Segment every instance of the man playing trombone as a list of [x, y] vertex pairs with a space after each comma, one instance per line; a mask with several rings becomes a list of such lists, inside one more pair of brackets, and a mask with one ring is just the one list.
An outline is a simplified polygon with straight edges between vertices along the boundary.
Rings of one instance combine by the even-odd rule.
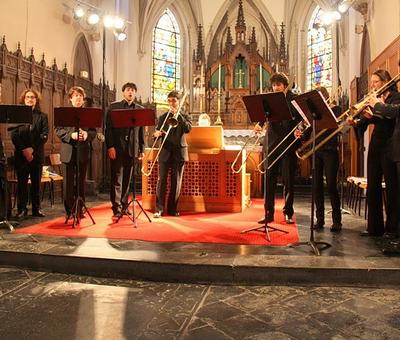
[[179, 216], [177, 208], [180, 192], [185, 161], [188, 161], [188, 152], [185, 134], [190, 132], [191, 128], [191, 124], [189, 116], [181, 111], [180, 98], [177, 91], [173, 91], [168, 94], [168, 99], [169, 111], [165, 113], [159, 118], [156, 130], [153, 136], [157, 138], [165, 139], [159, 154], [158, 165], [158, 179], [156, 193], [156, 207], [153, 217], [158, 218], [163, 215], [166, 192], [167, 180], [169, 170], [171, 170], [171, 178], [170, 180], [171, 186], [167, 204], [167, 213], [172, 216]]
[[[283, 213], [285, 216], [285, 221], [288, 225], [293, 223], [292, 217], [294, 213], [293, 205], [294, 197], [294, 181], [297, 162], [295, 153], [296, 147], [295, 142], [285, 153], [266, 173], [268, 177], [264, 206], [265, 206], [265, 217], [258, 222], [262, 224], [266, 222], [271, 222], [274, 220], [275, 202], [275, 194], [277, 183], [279, 165], [281, 165], [281, 171], [284, 188], [284, 197], [285, 203], [283, 209]], [[273, 149], [277, 144], [285, 138], [302, 119], [290, 102], [296, 96], [288, 89], [289, 81], [287, 77], [284, 73], [277, 73], [272, 76], [270, 80], [273, 92], [284, 92], [292, 116], [292, 120], [287, 120], [280, 122], [272, 122], [267, 129], [266, 134], [268, 133], [268, 144], [269, 149]], [[280, 146], [280, 150], [285, 150], [289, 142]], [[296, 138], [301, 137], [296, 135]], [[296, 133], [299, 133], [296, 129]]]

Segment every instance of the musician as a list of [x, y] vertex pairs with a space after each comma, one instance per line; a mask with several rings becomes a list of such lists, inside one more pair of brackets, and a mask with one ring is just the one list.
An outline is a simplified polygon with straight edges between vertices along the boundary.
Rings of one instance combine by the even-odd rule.
[[382, 117], [386, 119], [396, 119], [396, 124], [392, 136], [388, 142], [387, 153], [389, 166], [393, 166], [395, 169], [395, 192], [394, 196], [395, 200], [391, 206], [394, 210], [394, 211], [388, 214], [392, 215], [396, 222], [395, 223], [396, 227], [392, 236], [397, 238], [396, 242], [389, 244], [384, 250], [384, 252], [392, 253], [393, 252], [400, 253], [400, 213], [398, 209], [400, 202], [400, 150], [399, 146], [400, 136], [400, 104], [385, 104], [383, 98], [377, 98], [376, 96], [372, 96], [368, 103], [372, 107], [373, 116], [367, 115], [366, 117], [370, 119], [373, 117]]
[[[377, 116], [373, 116], [371, 111], [368, 107], [363, 113], [364, 116], [358, 120], [348, 119], [347, 123], [356, 127], [360, 139], [370, 124], [374, 124], [374, 129], [372, 133], [368, 149], [367, 164], [367, 195], [368, 209], [367, 230], [362, 232], [361, 235], [366, 236], [381, 236], [385, 233], [387, 237], [392, 237], [396, 232], [396, 218], [393, 213], [399, 208], [395, 206], [396, 199], [395, 184], [396, 175], [395, 169], [388, 160], [387, 154], [390, 140], [393, 134], [395, 123], [395, 119], [383, 119]], [[371, 90], [377, 90], [392, 79], [388, 71], [379, 69], [371, 75]], [[388, 90], [382, 94], [382, 100], [387, 104], [396, 104], [400, 103], [400, 96], [395, 85]], [[384, 223], [383, 210], [382, 187], [382, 179], [384, 178], [386, 186], [387, 204], [387, 210], [386, 223]], [[369, 115], [373, 117], [368, 118]]]
[[[75, 182], [77, 182], [79, 186], [79, 195], [85, 202], [85, 182], [87, 169], [89, 158], [89, 151], [90, 147], [89, 143], [96, 137], [96, 128], [80, 128], [78, 133], [75, 127], [55, 127], [55, 133], [61, 141], [61, 147], [60, 156], [62, 164], [62, 173], [64, 178], [63, 183], [64, 205], [65, 211], [68, 219], [72, 214], [72, 210], [76, 194], [75, 187]], [[86, 94], [82, 87], [74, 86], [69, 90], [68, 95], [72, 106], [78, 108], [83, 107]], [[77, 181], [75, 181], [75, 176], [77, 164], [77, 161], [79, 162], [79, 177]], [[80, 218], [84, 218], [82, 207], [79, 207]], [[77, 150], [79, 144], [79, 160], [77, 160]]]
[[[332, 224], [330, 230], [333, 232], [338, 232], [342, 230], [340, 199], [337, 186], [337, 177], [339, 166], [339, 143], [338, 136], [332, 138], [318, 150], [316, 151], [315, 158], [315, 196], [316, 216], [317, 220], [314, 226], [314, 229], [322, 229], [325, 223], [324, 216], [325, 216], [324, 207], [324, 172], [325, 175], [327, 186], [332, 208]], [[328, 102], [329, 94], [326, 88], [321, 86], [316, 88]], [[333, 104], [329, 104], [336, 117], [340, 116], [341, 112], [341, 108]], [[331, 133], [334, 129], [329, 129], [320, 137], [322, 139]]]
[[[295, 154], [298, 144], [294, 143], [291, 148], [286, 151], [279, 161], [277, 161], [267, 173], [268, 178], [264, 204], [265, 210], [265, 217], [258, 222], [262, 224], [266, 222], [271, 222], [274, 220], [275, 202], [275, 194], [279, 169], [281, 168], [282, 179], [284, 187], [284, 197], [285, 203], [283, 209], [283, 213], [285, 217], [285, 221], [288, 225], [294, 223], [292, 218], [294, 213], [293, 205], [294, 197], [294, 181], [297, 164], [297, 159]], [[275, 73], [270, 80], [272, 86], [273, 92], [284, 92], [292, 117], [292, 119], [279, 122], [273, 122], [269, 123], [268, 134], [268, 147], [270, 151], [289, 134], [297, 124], [301, 121], [301, 117], [294, 108], [291, 102], [295, 96], [288, 88], [289, 82], [287, 76], [283, 73]], [[288, 145], [290, 141], [286, 143], [282, 143], [277, 153], [282, 152]], [[264, 148], [266, 146], [264, 142]]]
[[125, 128], [114, 128], [112, 123], [111, 114], [111, 110], [122, 109], [129, 109], [142, 108], [142, 106], [134, 103], [136, 97], [137, 87], [135, 83], [129, 82], [122, 86], [123, 100], [111, 103], [106, 115], [106, 122], [105, 139], [107, 150], [111, 165], [111, 179], [110, 198], [112, 206], [113, 215], [118, 218], [124, 213], [128, 213], [127, 209], [128, 202], [129, 188], [132, 177], [133, 167], [133, 158], [139, 159], [143, 158], [144, 142], [144, 132], [143, 127]]
[[0, 225], [6, 221], [9, 215], [9, 201], [7, 177], [7, 159], [4, 150], [5, 149], [1, 134], [0, 135]]
[[27, 216], [28, 190], [28, 180], [31, 179], [30, 195], [32, 206], [32, 216], [41, 217], [46, 216], [41, 209], [40, 198], [40, 187], [44, 157], [44, 145], [48, 139], [48, 115], [40, 111], [40, 95], [35, 89], [25, 89], [20, 96], [20, 103], [32, 107], [32, 125], [22, 125], [12, 130], [11, 137], [13, 143], [15, 147], [15, 166], [17, 178], [17, 207], [18, 211], [16, 217], [21, 218]]
[[185, 134], [190, 132], [191, 128], [191, 124], [189, 116], [181, 111], [178, 113], [179, 103], [179, 95], [177, 91], [173, 91], [168, 94], [168, 99], [169, 111], [165, 113], [159, 118], [154, 137], [156, 138], [163, 137], [168, 129], [168, 119], [172, 116], [177, 117], [178, 125], [175, 127], [171, 127], [166, 140], [159, 156], [159, 171], [156, 195], [156, 208], [153, 217], [158, 218], [162, 216], [164, 212], [164, 206], [167, 187], [167, 178], [169, 170], [171, 170], [171, 176], [170, 181], [171, 185], [167, 205], [167, 213], [172, 216], [179, 216], [177, 209], [183, 174], [185, 161], [188, 161], [188, 152]]

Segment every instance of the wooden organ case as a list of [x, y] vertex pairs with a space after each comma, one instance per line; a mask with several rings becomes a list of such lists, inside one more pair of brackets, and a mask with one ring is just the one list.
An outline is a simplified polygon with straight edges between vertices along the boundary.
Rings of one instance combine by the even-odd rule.
[[[246, 199], [248, 199], [245, 194], [245, 168], [238, 174], [232, 173], [231, 166], [237, 155], [240, 148], [225, 150], [223, 140], [223, 131], [221, 126], [211, 126], [205, 127], [193, 126], [191, 132], [186, 137], [189, 147], [189, 160], [185, 165], [180, 198], [178, 207], [179, 211], [196, 212], [242, 212], [245, 207]], [[144, 209], [155, 210], [156, 190], [158, 171], [158, 164], [156, 163], [150, 177], [142, 176], [142, 204]], [[145, 149], [147, 164], [144, 168], [148, 169], [158, 150]], [[242, 154], [242, 158], [238, 160], [238, 168], [246, 156]]]

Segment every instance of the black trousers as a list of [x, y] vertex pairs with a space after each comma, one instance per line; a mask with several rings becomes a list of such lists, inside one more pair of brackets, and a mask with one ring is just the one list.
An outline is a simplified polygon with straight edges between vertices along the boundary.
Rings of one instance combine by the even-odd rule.
[[325, 150], [316, 152], [315, 159], [315, 176], [314, 180], [315, 186], [314, 190], [315, 194], [316, 218], [319, 223], [324, 223], [324, 214], [325, 216], [324, 207], [324, 173], [327, 183], [327, 190], [330, 198], [332, 209], [332, 223], [341, 223], [341, 218], [340, 199], [337, 186], [337, 177], [339, 166], [339, 154], [337, 150]]
[[114, 213], [122, 210], [128, 204], [129, 188], [132, 176], [133, 165], [132, 161], [132, 157], [129, 156], [129, 154], [121, 154], [123, 155], [118, 155], [116, 159], [110, 161], [111, 165], [111, 179], [110, 196], [110, 200], [112, 204], [112, 209]]
[[[368, 210], [367, 229], [370, 234], [377, 235], [381, 235], [385, 232], [394, 233], [396, 232], [397, 225], [396, 217], [394, 213], [400, 207], [396, 207], [396, 189], [397, 185], [396, 174], [396, 168], [393, 163], [391, 164], [386, 155], [386, 149], [383, 145], [376, 143], [370, 143], [367, 160], [367, 190]], [[382, 189], [382, 179], [384, 178], [386, 184], [387, 206], [386, 224], [384, 223]]]
[[28, 181], [30, 176], [31, 184], [30, 191], [30, 195], [32, 206], [32, 212], [37, 212], [40, 208], [40, 185], [41, 181], [42, 169], [43, 164], [34, 160], [30, 162], [26, 162], [16, 168], [17, 184], [17, 206], [18, 212], [22, 211], [27, 210], [28, 198]]
[[164, 207], [167, 189], [167, 181], [169, 170], [171, 170], [170, 183], [170, 189], [167, 204], [167, 213], [173, 213], [177, 212], [178, 199], [179, 199], [183, 175], [185, 161], [176, 161], [172, 160], [167, 162], [159, 161], [159, 175], [157, 183], [156, 196], [156, 211], [160, 212], [164, 212]]
[[10, 214], [9, 207], [11, 207], [10, 202], [11, 198], [8, 194], [8, 185], [6, 177], [6, 164], [4, 164], [0, 163], [0, 221], [3, 221], [7, 219]]
[[77, 192], [76, 188], [77, 188], [79, 184], [79, 195], [85, 202], [85, 183], [88, 161], [79, 161], [79, 179], [76, 178], [76, 170], [77, 162], [74, 156], [69, 163], [62, 163], [62, 172], [64, 179], [63, 183], [64, 203], [65, 210], [68, 215], [71, 214], [75, 198], [76, 198]]
[[264, 193], [264, 200], [265, 216], [273, 216], [275, 211], [275, 197], [277, 182], [279, 171], [279, 167], [281, 167], [281, 171], [283, 186], [283, 191], [285, 203], [283, 209], [283, 213], [290, 218], [293, 216], [294, 212], [293, 206], [294, 198], [294, 187], [295, 173], [297, 165], [297, 160], [296, 156], [294, 152], [287, 153], [277, 162], [274, 165], [267, 173], [267, 187]]

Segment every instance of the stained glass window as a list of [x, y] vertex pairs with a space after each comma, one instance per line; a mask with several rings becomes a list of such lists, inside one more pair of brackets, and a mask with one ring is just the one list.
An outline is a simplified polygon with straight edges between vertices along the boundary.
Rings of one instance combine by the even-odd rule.
[[330, 91], [332, 84], [332, 31], [330, 25], [323, 25], [321, 20], [323, 13], [322, 9], [317, 6], [312, 15], [309, 26], [307, 37], [308, 56], [307, 69], [307, 88], [312, 89], [318, 86], [324, 86]]
[[153, 103], [160, 104], [167, 104], [167, 94], [173, 90], [179, 90], [180, 86], [180, 47], [181, 45], [179, 27], [173, 13], [168, 9], [166, 9], [161, 17], [153, 31], [153, 54], [152, 59], [153, 63], [152, 72], [152, 95]]

